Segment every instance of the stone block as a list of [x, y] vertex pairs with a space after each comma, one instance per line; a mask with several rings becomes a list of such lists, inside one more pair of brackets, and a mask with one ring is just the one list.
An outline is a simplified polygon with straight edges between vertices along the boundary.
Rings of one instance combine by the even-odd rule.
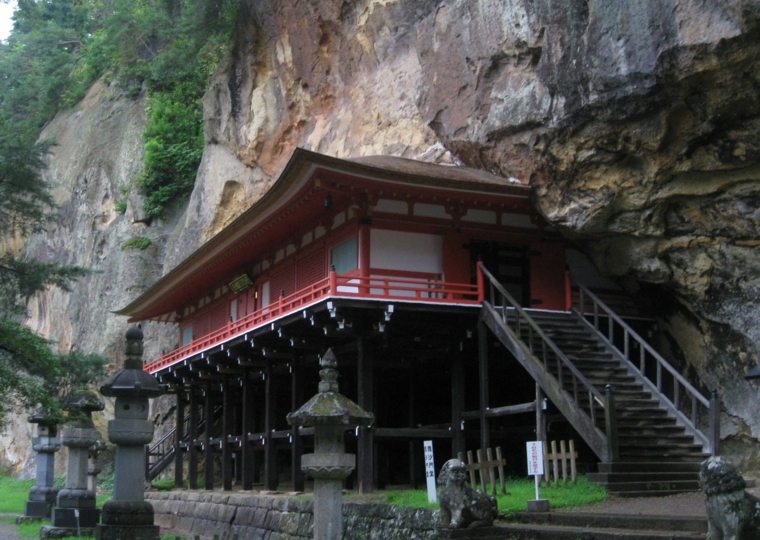
[[52, 502], [40, 501], [26, 501], [25, 516], [35, 518], [46, 519], [50, 517], [51, 511], [53, 504]]
[[98, 522], [100, 517], [100, 510], [93, 508], [82, 508], [78, 509], [70, 508], [61, 508], [57, 507], [52, 510], [51, 523], [52, 527], [57, 528], [68, 528], [72, 529], [83, 528], [94, 528]]
[[549, 500], [545, 499], [537, 499], [535, 500], [527, 500], [527, 512], [549, 512]]
[[133, 540], [158, 540], [160, 537], [160, 530], [158, 526], [154, 525], [130, 526], [107, 526], [101, 525], [96, 528], [95, 535], [96, 540], [122, 540], [126, 539]]

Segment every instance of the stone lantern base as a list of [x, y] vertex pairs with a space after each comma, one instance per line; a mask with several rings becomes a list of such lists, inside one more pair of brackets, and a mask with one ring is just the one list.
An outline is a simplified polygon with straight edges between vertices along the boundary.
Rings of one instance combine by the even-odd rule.
[[24, 517], [40, 519], [46, 519], [50, 518], [51, 510], [55, 503], [58, 489], [51, 487], [34, 487], [30, 490], [29, 499], [26, 503]]
[[159, 526], [154, 525], [154, 512], [150, 503], [143, 501], [118, 501], [110, 500], [103, 505], [102, 523], [97, 526], [95, 536], [97, 540], [121, 540], [125, 539], [136, 540], [160, 540]]

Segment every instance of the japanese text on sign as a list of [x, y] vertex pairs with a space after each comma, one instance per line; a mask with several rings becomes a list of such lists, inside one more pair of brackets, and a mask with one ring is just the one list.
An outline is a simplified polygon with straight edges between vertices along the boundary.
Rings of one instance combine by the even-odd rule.
[[539, 476], [544, 474], [544, 464], [543, 445], [542, 441], [528, 441], [526, 443], [528, 470], [528, 476]]
[[435, 465], [433, 449], [433, 445], [431, 440], [423, 441], [426, 480], [427, 486], [428, 500], [431, 504], [437, 501], [435, 481]]

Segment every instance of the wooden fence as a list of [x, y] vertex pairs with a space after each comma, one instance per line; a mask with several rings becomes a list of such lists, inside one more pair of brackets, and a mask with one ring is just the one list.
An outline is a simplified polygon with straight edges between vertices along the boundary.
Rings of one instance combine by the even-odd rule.
[[[559, 451], [557, 451], [557, 441], [551, 441], [551, 451], [545, 450], [544, 455], [545, 457], [543, 482], [548, 483], [552, 483], [556, 484], [560, 482], [560, 470], [562, 483], [567, 483], [569, 479], [573, 484], [576, 482], [577, 472], [576, 466], [577, 452], [575, 448], [574, 440], [570, 439], [567, 445], [564, 440], [559, 441]], [[570, 475], [568, 478], [568, 467], [570, 470]]]
[[[506, 460], [502, 458], [502, 454], [500, 446], [495, 448], [496, 460], [493, 456], [493, 452], [491, 448], [486, 448], [486, 459], [483, 459], [483, 452], [481, 448], [476, 451], [477, 461], [473, 460], [473, 451], [467, 451], [467, 460], [462, 453], [458, 453], [458, 459], [464, 463], [469, 475], [471, 487], [477, 489], [485, 493], [491, 492], [494, 496], [497, 494], [497, 473], [499, 482], [498, 492], [506, 495], [506, 485], [504, 469], [506, 465]], [[479, 483], [476, 479], [476, 472], [479, 479]]]

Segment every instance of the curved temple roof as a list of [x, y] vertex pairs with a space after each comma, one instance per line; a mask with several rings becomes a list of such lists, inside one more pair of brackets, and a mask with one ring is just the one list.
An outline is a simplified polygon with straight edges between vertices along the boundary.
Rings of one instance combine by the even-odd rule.
[[445, 166], [396, 157], [376, 156], [344, 160], [298, 148], [270, 189], [227, 227], [205, 243], [128, 305], [118, 310], [117, 314], [130, 316], [130, 321], [153, 319], [172, 321], [175, 317], [175, 311], [186, 303], [189, 291], [207, 290], [242, 268], [254, 255], [272, 247], [272, 243], [287, 235], [277, 223], [297, 213], [299, 220], [317, 219], [324, 210], [322, 196], [315, 196], [315, 188], [322, 177], [338, 176], [344, 179], [348, 177], [361, 184], [394, 189], [450, 192], [452, 196], [477, 193], [489, 196], [499, 196], [526, 199], [530, 191], [529, 187], [483, 171], [466, 167]]

